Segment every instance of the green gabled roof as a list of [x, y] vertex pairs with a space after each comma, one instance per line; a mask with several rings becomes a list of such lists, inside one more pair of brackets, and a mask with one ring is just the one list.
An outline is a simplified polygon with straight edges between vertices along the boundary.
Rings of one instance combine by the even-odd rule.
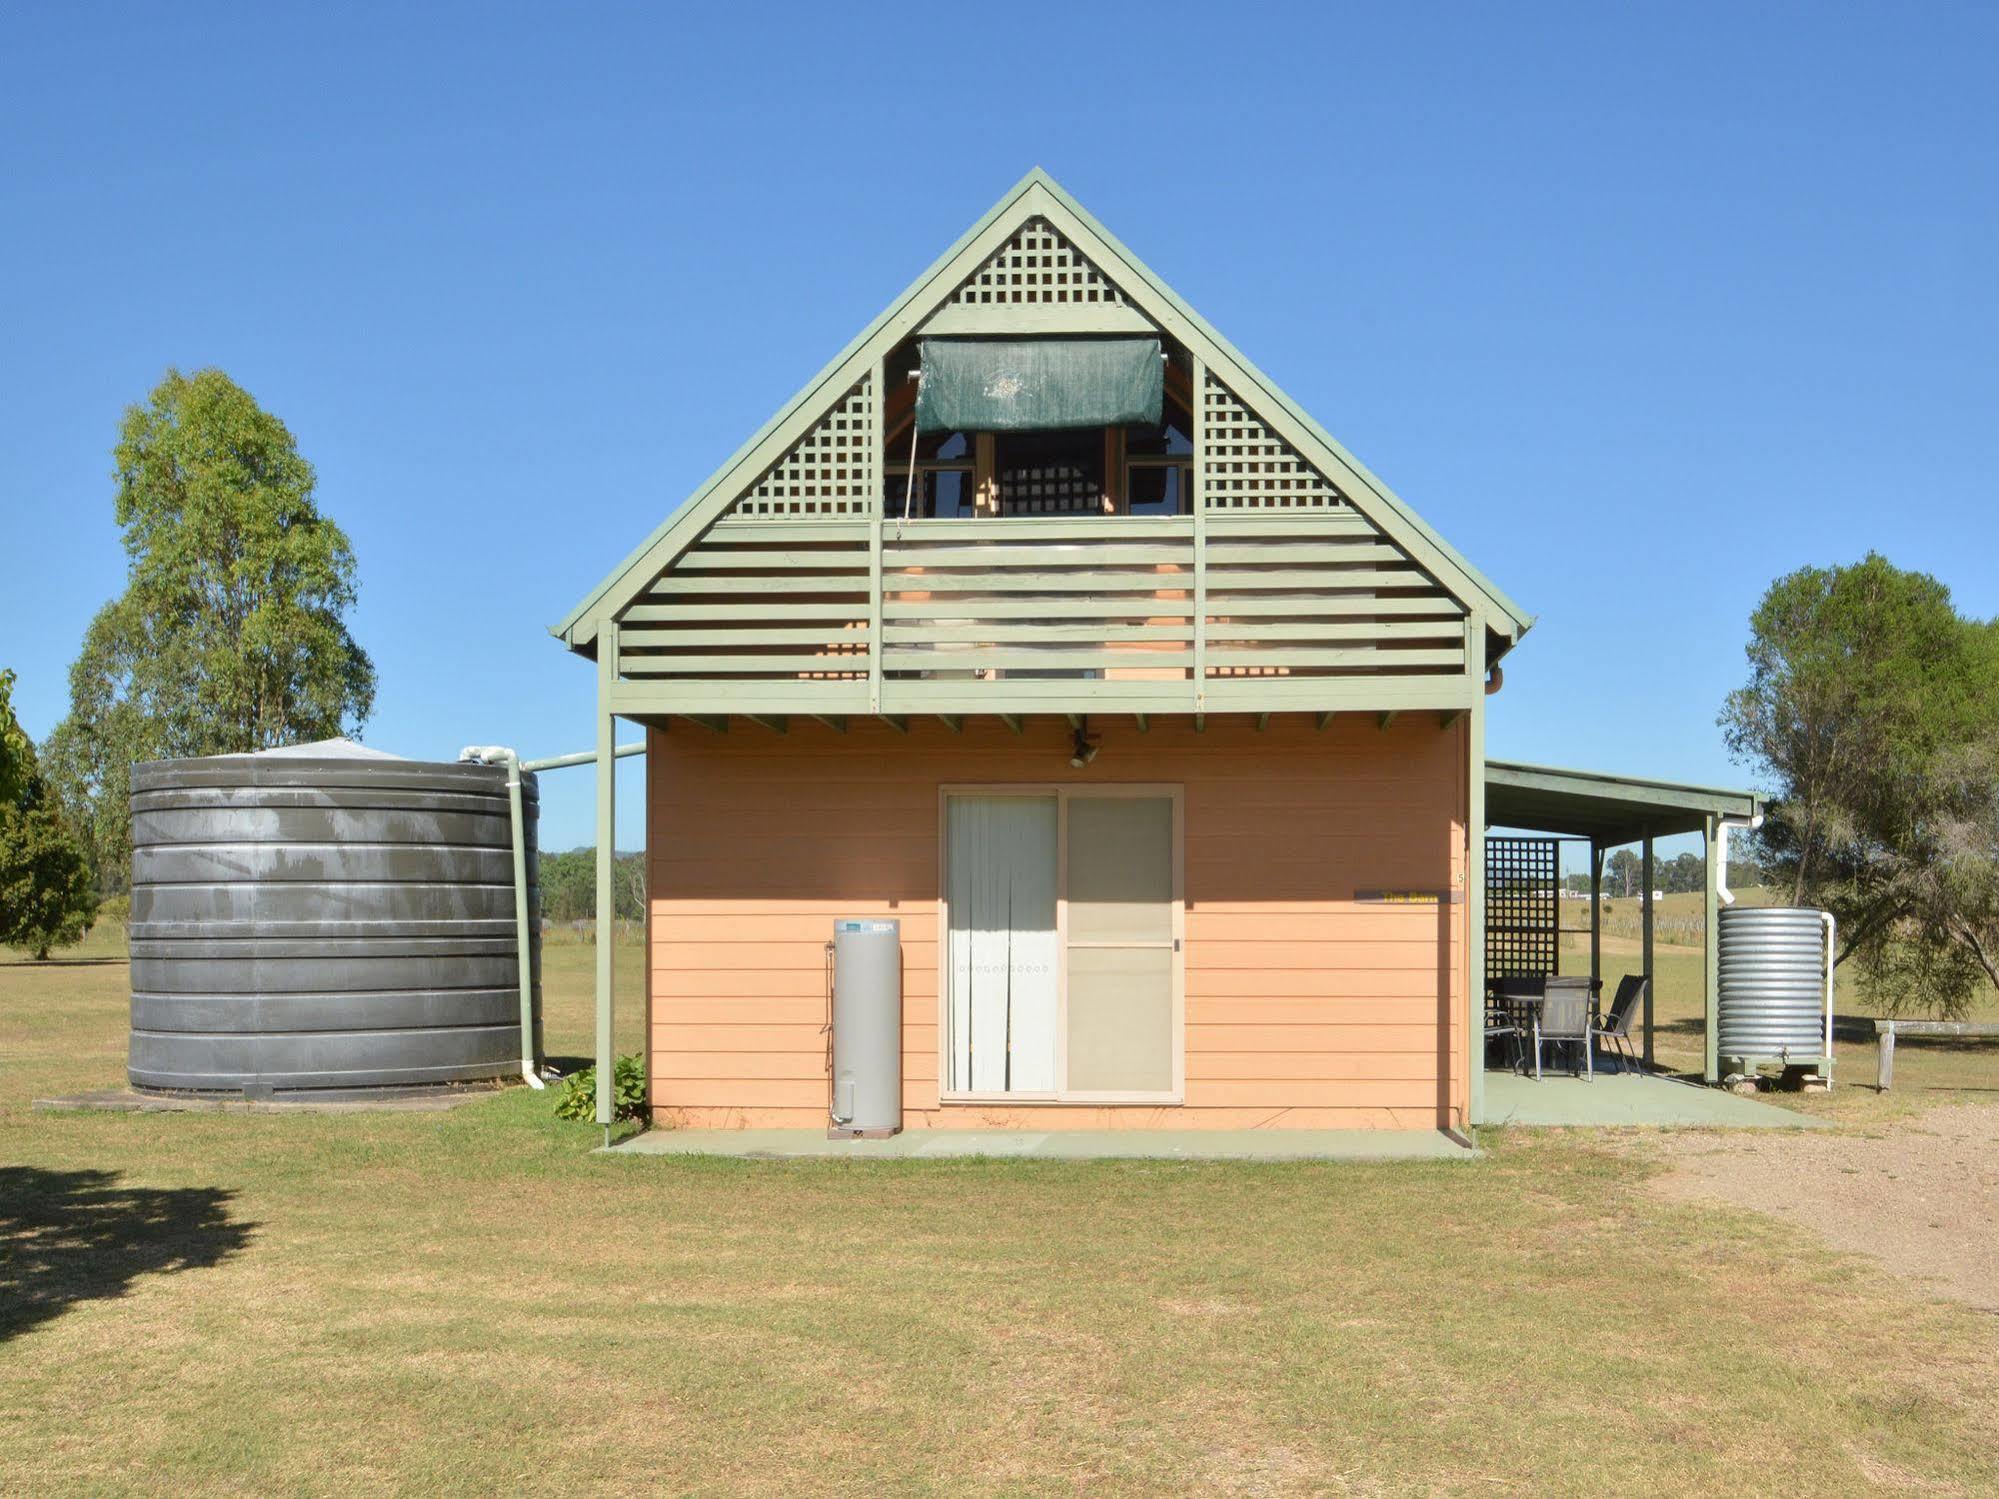
[[1510, 643], [1526, 632], [1534, 621], [1457, 552], [1039, 167], [1016, 184], [573, 609], [551, 632], [579, 650], [594, 642], [597, 622], [634, 600], [881, 356], [916, 329], [1027, 220], [1044, 217], [1142, 311], [1191, 348], [1247, 405], [1329, 477], [1357, 511], [1437, 577], [1437, 581]]

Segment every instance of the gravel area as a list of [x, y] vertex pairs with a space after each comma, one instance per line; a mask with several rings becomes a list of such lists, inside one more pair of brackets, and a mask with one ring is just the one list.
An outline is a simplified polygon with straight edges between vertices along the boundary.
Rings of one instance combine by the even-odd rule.
[[1898, 1273], [1927, 1279], [1936, 1292], [1999, 1313], [1999, 1104], [1938, 1107], [1905, 1124], [1856, 1133], [1842, 1131], [1694, 1133], [1662, 1135], [1647, 1144], [1673, 1162], [1673, 1170], [1657, 1180], [1658, 1191], [1681, 1200], [1716, 1200], [1760, 1210], [1813, 1229], [1837, 1248], [1874, 1256]]

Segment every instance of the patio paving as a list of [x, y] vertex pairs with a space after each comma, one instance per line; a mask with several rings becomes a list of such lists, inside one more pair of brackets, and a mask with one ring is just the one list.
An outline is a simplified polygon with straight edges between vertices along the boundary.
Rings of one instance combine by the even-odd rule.
[[1631, 1126], [1753, 1128], [1822, 1128], [1825, 1121], [1748, 1097], [1666, 1076], [1599, 1072], [1593, 1081], [1567, 1075], [1545, 1076], [1540, 1080], [1506, 1071], [1487, 1070], [1483, 1124], [1569, 1127]]
[[1443, 1132], [1412, 1130], [1064, 1130], [1056, 1131], [915, 1129], [881, 1140], [828, 1139], [822, 1129], [685, 1130], [654, 1129], [610, 1146], [611, 1153], [657, 1155], [689, 1154], [757, 1158], [942, 1159], [984, 1157], [1078, 1160], [1096, 1159], [1389, 1161], [1470, 1159], [1476, 1152]]

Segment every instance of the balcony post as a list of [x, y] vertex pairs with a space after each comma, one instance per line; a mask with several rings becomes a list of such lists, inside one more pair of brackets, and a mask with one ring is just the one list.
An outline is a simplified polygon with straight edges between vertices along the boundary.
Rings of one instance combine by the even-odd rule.
[[1207, 582], [1205, 449], [1203, 411], [1207, 367], [1197, 353], [1191, 358], [1190, 381], [1190, 502], [1193, 520], [1193, 684], [1193, 708], [1198, 714], [1205, 706], [1207, 625]]
[[[884, 483], [883, 447], [887, 393], [884, 361], [876, 359], [871, 382], [876, 395], [869, 405], [870, 413], [863, 470], [869, 484], [871, 502], [866, 509], [869, 517], [869, 620], [867, 648], [870, 714], [880, 712], [882, 674]], [[914, 429], [915, 416], [910, 417]]]

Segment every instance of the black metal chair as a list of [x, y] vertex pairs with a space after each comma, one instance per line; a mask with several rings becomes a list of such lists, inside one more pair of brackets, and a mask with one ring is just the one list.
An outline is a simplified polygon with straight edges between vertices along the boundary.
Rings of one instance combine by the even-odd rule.
[[1511, 1070], [1519, 1071], [1524, 1064], [1523, 1031], [1516, 1011], [1506, 1003], [1505, 998], [1495, 990], [1488, 995], [1485, 1007], [1483, 1036], [1486, 1047], [1486, 1059], [1490, 1062], [1493, 1043], [1502, 1040], [1510, 1040], [1512, 1053]]
[[1593, 1068], [1590, 1057], [1592, 1024], [1591, 981], [1588, 977], [1551, 976], [1544, 981], [1541, 1002], [1535, 1017], [1533, 1042], [1536, 1080], [1541, 1078], [1545, 1045], [1551, 1044], [1574, 1044], [1581, 1053], [1580, 1070], [1593, 1081]]
[[1633, 1023], [1642, 1009], [1649, 982], [1646, 976], [1626, 974], [1621, 980], [1607, 1015], [1592, 1019], [1590, 1030], [1592, 1044], [1600, 1039], [1611, 1043], [1611, 1054], [1619, 1058], [1619, 1070], [1642, 1070], [1632, 1036]]
[[1485, 1035], [1487, 1040], [1511, 1038], [1515, 1070], [1525, 1071], [1527, 1056], [1527, 1041], [1531, 1024], [1531, 1002], [1538, 1001], [1544, 980], [1537, 976], [1517, 975], [1492, 980], [1488, 987], [1485, 1015]]

